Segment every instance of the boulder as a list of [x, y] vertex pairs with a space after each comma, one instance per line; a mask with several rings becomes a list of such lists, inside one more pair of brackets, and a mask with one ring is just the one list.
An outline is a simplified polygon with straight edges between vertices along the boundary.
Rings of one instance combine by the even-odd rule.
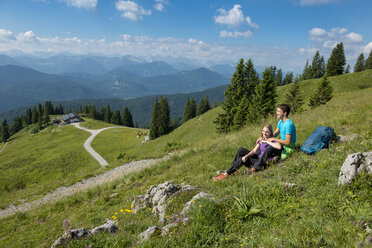
[[357, 134], [352, 134], [348, 135], [340, 135], [336, 136], [336, 141], [341, 142], [348, 142], [352, 140], [360, 138], [361, 137]]
[[101, 232], [105, 232], [112, 233], [117, 231], [118, 229], [119, 228], [115, 225], [115, 221], [111, 220], [106, 220], [106, 223], [100, 226], [96, 227], [91, 230], [91, 234], [95, 234]]
[[152, 226], [150, 227], [145, 231], [140, 234], [140, 240], [141, 242], [146, 240], [152, 237], [154, 237], [160, 234], [161, 232], [161, 228], [160, 228], [156, 226]]
[[366, 173], [371, 174], [372, 172], [372, 152], [368, 152], [362, 153], [358, 153], [350, 154], [346, 159], [343, 164], [340, 170], [339, 178], [338, 183], [339, 185], [348, 184], [352, 182], [356, 176], [361, 175], [359, 174]]

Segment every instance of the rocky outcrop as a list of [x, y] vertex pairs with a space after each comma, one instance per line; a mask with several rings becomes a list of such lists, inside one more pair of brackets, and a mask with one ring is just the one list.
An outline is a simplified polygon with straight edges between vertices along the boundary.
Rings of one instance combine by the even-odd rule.
[[348, 142], [352, 140], [360, 138], [361, 137], [357, 134], [352, 134], [348, 135], [340, 135], [336, 136], [335, 140], [339, 142]]
[[181, 223], [185, 225], [189, 220], [186, 214], [191, 208], [194, 203], [199, 200], [203, 198], [214, 199], [210, 194], [204, 192], [200, 192], [184, 205], [184, 207], [180, 213], [180, 217], [176, 219], [172, 218], [172, 222], [168, 225], [162, 226], [165, 222], [165, 211], [168, 204], [169, 198], [186, 191], [197, 189], [191, 185], [187, 185], [182, 187], [178, 185], [171, 184], [170, 182], [166, 182], [157, 186], [151, 186], [145, 195], [136, 196], [132, 203], [134, 212], [140, 211], [140, 209], [152, 207], [152, 213], [159, 217], [159, 226], [151, 226], [145, 231], [140, 234], [140, 240], [141, 242], [155, 236], [161, 235], [164, 236], [168, 234], [171, 230], [175, 228]]
[[340, 171], [338, 183], [339, 185], [348, 184], [352, 182], [356, 176], [361, 175], [359, 174], [366, 173], [371, 174], [372, 172], [372, 152], [368, 152], [362, 153], [358, 153], [350, 154], [346, 159], [343, 164]]
[[59, 238], [55, 241], [51, 247], [53, 248], [64, 245], [65, 244], [72, 240], [74, 240], [89, 236], [101, 232], [105, 232], [112, 233], [117, 231], [118, 229], [114, 221], [110, 220], [106, 220], [106, 223], [100, 226], [96, 227], [91, 230], [83, 229], [76, 229], [68, 230]]

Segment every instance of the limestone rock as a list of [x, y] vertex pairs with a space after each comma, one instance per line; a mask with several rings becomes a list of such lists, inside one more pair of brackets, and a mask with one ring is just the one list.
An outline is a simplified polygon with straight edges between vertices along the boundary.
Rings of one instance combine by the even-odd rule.
[[348, 135], [340, 135], [336, 136], [336, 141], [341, 142], [348, 142], [352, 140], [360, 138], [361, 137], [357, 134], [352, 134]]
[[140, 240], [143, 241], [148, 239], [152, 237], [154, 237], [160, 234], [161, 232], [161, 228], [160, 228], [156, 226], [152, 226], [150, 227], [145, 231], [140, 234]]
[[167, 225], [163, 227], [162, 226], [161, 232], [161, 236], [164, 236], [169, 234], [170, 230], [178, 226], [178, 223], [172, 223]]
[[194, 203], [196, 201], [203, 198], [213, 198], [210, 194], [203, 192], [199, 192], [198, 194], [193, 197], [190, 201], [186, 203], [182, 211], [181, 210], [181, 214], [185, 214], [186, 212], [190, 210], [191, 207]]
[[339, 179], [338, 184], [341, 185], [351, 183], [356, 176], [365, 173], [371, 174], [372, 172], [372, 152], [368, 152], [362, 153], [358, 153], [350, 154], [346, 159], [343, 164], [340, 170]]
[[115, 225], [115, 221], [111, 220], [106, 220], [106, 223], [100, 226], [96, 227], [91, 230], [91, 234], [95, 234], [101, 232], [105, 232], [112, 233], [117, 231], [118, 229], [119, 228]]
[[51, 247], [54, 248], [59, 246], [66, 242], [68, 242], [73, 239], [79, 239], [83, 237], [89, 236], [91, 233], [92, 232], [86, 229], [72, 229], [74, 230], [70, 230], [64, 233], [62, 237], [58, 238], [53, 244]]

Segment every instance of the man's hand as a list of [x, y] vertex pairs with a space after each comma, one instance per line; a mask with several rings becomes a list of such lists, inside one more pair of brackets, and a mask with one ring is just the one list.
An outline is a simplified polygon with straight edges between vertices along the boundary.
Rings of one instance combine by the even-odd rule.
[[271, 138], [267, 139], [267, 141], [272, 142], [278, 140], [275, 138]]
[[256, 144], [259, 143], [261, 143], [262, 139], [263, 140], [265, 139], [263, 137], [259, 137], [256, 142]]

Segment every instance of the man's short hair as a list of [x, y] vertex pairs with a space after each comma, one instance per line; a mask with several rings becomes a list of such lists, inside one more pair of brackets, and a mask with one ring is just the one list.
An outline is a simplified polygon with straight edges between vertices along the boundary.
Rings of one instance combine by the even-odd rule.
[[285, 104], [281, 104], [277, 105], [277, 108], [279, 108], [285, 113], [287, 113], [287, 117], [288, 116], [290, 112], [290, 108], [289, 105]]

